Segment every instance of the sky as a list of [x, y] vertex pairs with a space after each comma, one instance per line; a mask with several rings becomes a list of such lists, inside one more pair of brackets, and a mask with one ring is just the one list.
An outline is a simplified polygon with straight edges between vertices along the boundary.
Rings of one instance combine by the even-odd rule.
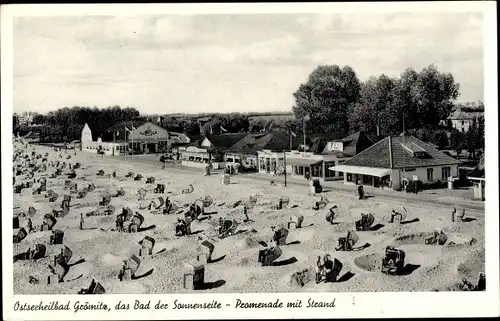
[[460, 86], [459, 102], [483, 100], [483, 21], [481, 13], [456, 13], [337, 14], [169, 15], [120, 17], [104, 16], [19, 17], [14, 19], [14, 112], [34, 111], [44, 113], [66, 106], [90, 106], [105, 107], [114, 105], [136, 107], [142, 114], [171, 113], [291, 111], [294, 101], [293, 94], [319, 64], [351, 65], [361, 82], [382, 73], [396, 77], [410, 66], [418, 71], [433, 63], [443, 72], [451, 72]]

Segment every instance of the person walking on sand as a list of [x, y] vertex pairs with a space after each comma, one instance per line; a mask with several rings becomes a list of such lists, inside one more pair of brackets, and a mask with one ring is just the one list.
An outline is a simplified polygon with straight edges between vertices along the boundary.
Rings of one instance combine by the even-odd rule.
[[80, 230], [83, 230], [84, 219], [83, 214], [84, 213], [81, 213], [80, 222]]
[[28, 228], [28, 233], [34, 232], [33, 231], [33, 226], [31, 218], [28, 218], [27, 226]]

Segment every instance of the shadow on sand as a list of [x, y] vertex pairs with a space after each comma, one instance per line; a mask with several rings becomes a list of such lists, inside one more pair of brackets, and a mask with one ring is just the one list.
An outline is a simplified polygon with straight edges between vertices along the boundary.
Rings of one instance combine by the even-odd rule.
[[355, 273], [353, 273], [350, 271], [347, 272], [341, 277], [336, 281], [339, 282], [345, 282], [349, 280], [354, 276], [355, 276]]
[[279, 261], [276, 261], [272, 263], [272, 266], [283, 266], [292, 264], [298, 262], [298, 261], [295, 257], [291, 257], [291, 258]]
[[150, 230], [156, 228], [156, 225], [150, 225], [150, 226], [142, 228], [138, 228], [138, 232], [141, 232]]
[[204, 290], [217, 288], [222, 286], [226, 284], [226, 281], [224, 280], [217, 280], [219, 281], [211, 282], [206, 282], [201, 286], [200, 290]]
[[244, 230], [239, 230], [232, 235], [232, 236], [236, 236], [236, 235], [245, 233], [249, 231], [248, 229], [242, 229]]
[[302, 243], [298, 240], [296, 240], [291, 242], [290, 242], [285, 245], [294, 245]]
[[188, 235], [196, 235], [203, 232], [203, 230], [195, 230], [197, 231], [193, 231]]
[[406, 264], [403, 269], [398, 275], [403, 276], [409, 275], [413, 273], [413, 272], [419, 268], [420, 268], [420, 265], [408, 264]]
[[403, 221], [399, 223], [402, 225], [404, 225], [418, 222], [420, 221], [419, 218], [417, 218], [407, 221]]
[[357, 251], [365, 249], [371, 246], [371, 244], [369, 243], [365, 243], [364, 245], [356, 247], [351, 250], [356, 251]]
[[386, 225], [382, 224], [379, 223], [375, 225], [371, 227], [370, 226], [370, 231], [377, 231], [384, 227]]
[[216, 263], [221, 261], [227, 256], [225, 255], [222, 256], [216, 259], [209, 259], [208, 258], [207, 263]]
[[148, 276], [152, 274], [154, 270], [155, 269], [152, 269], [143, 274], [138, 276], [133, 275], [131, 278], [133, 280], [137, 280]]
[[83, 258], [73, 263], [69, 264], [68, 263], [68, 267], [70, 267], [86, 262], [85, 259], [84, 260]]
[[467, 217], [463, 219], [462, 218], [462, 222], [466, 222], [466, 223], [474, 221], [478, 220], [477, 219], [472, 217]]

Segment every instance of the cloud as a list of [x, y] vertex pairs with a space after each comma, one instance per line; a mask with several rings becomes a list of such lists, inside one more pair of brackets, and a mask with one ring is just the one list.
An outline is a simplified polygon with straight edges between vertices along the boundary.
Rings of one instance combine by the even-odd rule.
[[364, 14], [348, 14], [224, 15], [199, 15], [189, 16], [173, 15], [125, 17], [94, 16], [88, 17], [33, 17], [16, 19], [14, 39], [14, 105], [16, 109], [26, 110], [35, 108], [46, 111], [66, 105], [78, 104], [104, 106], [118, 104], [139, 106], [143, 112], [183, 111], [191, 112], [233, 109], [244, 111], [255, 110], [289, 110], [293, 103], [293, 93], [318, 64], [351, 65], [361, 80], [383, 73], [396, 76], [409, 66], [418, 70], [434, 62], [441, 71], [452, 72], [456, 80], [461, 84], [462, 98], [473, 100], [482, 99], [483, 55], [482, 16], [474, 13]]

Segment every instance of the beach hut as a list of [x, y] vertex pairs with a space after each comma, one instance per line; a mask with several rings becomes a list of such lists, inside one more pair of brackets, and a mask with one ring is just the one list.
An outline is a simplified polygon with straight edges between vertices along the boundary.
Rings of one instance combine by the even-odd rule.
[[105, 294], [105, 290], [101, 283], [95, 281], [95, 279], [92, 279], [90, 286], [87, 288], [82, 289], [77, 293], [80, 294]]
[[49, 214], [45, 214], [44, 217], [41, 229], [43, 231], [52, 230], [52, 229], [55, 225], [57, 222], [57, 220], [53, 215]]
[[385, 251], [385, 255], [382, 261], [382, 268], [381, 272], [385, 274], [396, 275], [402, 272], [405, 265], [405, 252], [402, 250], [394, 248], [395, 247], [388, 246]]
[[50, 244], [61, 244], [63, 243], [64, 233], [62, 230], [56, 229], [57, 230], [52, 230], [52, 234], [50, 237]]
[[141, 245], [141, 247], [139, 250], [139, 256], [153, 255], [153, 250], [155, 243], [155, 239], [151, 238], [153, 237], [145, 236], [144, 239], [139, 242], [139, 245]]
[[301, 228], [304, 220], [304, 216], [302, 215], [297, 216], [295, 215], [290, 215], [290, 220], [288, 223], [288, 229], [292, 229]]
[[282, 250], [278, 247], [280, 246], [275, 246], [273, 247], [267, 248], [259, 251], [258, 263], [259, 262], [263, 266], [271, 266], [273, 262], [277, 259], [282, 255]]
[[279, 246], [282, 245], [286, 245], [286, 239], [288, 235], [289, 231], [286, 228], [282, 227], [274, 231], [273, 241]]
[[192, 261], [187, 263], [184, 263], [185, 267], [183, 282], [183, 286], [185, 289], [196, 290], [202, 289], [204, 284], [205, 266], [198, 262]]
[[374, 222], [375, 218], [374, 217], [371, 213], [365, 214], [362, 213], [361, 215], [361, 219], [355, 222], [356, 230], [359, 231], [368, 231], [371, 229], [370, 228]]
[[19, 227], [19, 218], [18, 216], [14, 216], [13, 219], [13, 229], [18, 229]]
[[26, 231], [24, 227], [22, 227], [13, 230], [13, 243], [19, 243], [24, 239], [25, 239], [28, 233]]

